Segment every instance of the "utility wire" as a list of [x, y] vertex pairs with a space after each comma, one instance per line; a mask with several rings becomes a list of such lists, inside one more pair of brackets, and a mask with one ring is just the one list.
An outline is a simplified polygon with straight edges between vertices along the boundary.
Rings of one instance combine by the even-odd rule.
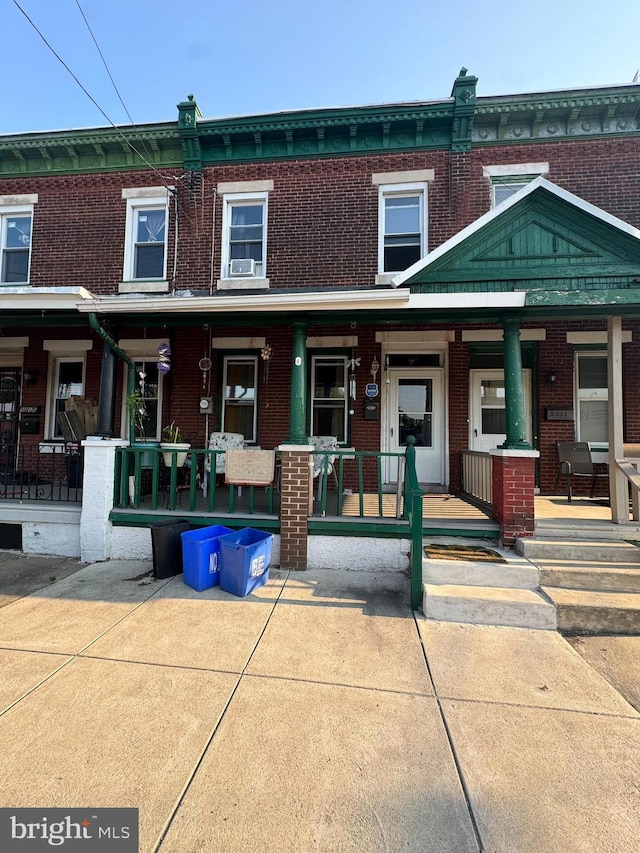
[[135, 123], [120, 93], [108, 66], [106, 61], [91, 27], [80, 4], [79, 0], [75, 0], [77, 6], [94, 43], [108, 76], [117, 95], [131, 123], [135, 128]]
[[18, 0], [11, 0], [27, 20], [45, 44], [67, 71], [85, 94], [91, 101], [108, 122], [118, 133], [124, 141], [150, 169], [161, 177], [163, 186], [171, 193], [175, 193], [175, 189], [170, 187], [165, 176], [151, 163], [147, 159], [130, 141], [116, 124], [112, 121], [66, 63], [55, 50], [23, 8], [19, 4]]

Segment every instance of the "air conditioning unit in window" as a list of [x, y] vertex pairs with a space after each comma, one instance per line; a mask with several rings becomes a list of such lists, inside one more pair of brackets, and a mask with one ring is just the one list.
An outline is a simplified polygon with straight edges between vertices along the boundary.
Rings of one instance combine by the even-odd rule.
[[249, 276], [256, 276], [256, 263], [254, 259], [234, 259], [230, 261], [230, 277]]

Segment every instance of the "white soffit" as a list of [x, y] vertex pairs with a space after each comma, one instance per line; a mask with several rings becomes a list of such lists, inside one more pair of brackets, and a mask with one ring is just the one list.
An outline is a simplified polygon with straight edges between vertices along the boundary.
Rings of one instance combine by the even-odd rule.
[[464, 310], [490, 308], [516, 308], [525, 306], [526, 296], [526, 291], [506, 292], [453, 293], [429, 294], [411, 294], [407, 309], [456, 309]]

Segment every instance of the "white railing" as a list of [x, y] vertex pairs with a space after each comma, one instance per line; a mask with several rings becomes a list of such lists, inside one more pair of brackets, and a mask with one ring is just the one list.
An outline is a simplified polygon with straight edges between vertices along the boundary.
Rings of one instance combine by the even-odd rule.
[[490, 506], [492, 502], [492, 472], [491, 457], [488, 452], [468, 450], [462, 450], [463, 470], [463, 491], [478, 501]]

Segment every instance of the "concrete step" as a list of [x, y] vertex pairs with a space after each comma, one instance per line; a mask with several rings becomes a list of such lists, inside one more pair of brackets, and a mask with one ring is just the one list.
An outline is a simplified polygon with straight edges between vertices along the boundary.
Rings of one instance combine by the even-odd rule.
[[576, 540], [587, 539], [591, 540], [620, 541], [640, 541], [640, 523], [632, 521], [624, 524], [614, 524], [610, 521], [606, 522], [599, 522], [593, 519], [567, 518], [559, 518], [557, 519], [541, 519], [535, 521], [535, 538], [554, 538]]
[[544, 592], [554, 604], [556, 610], [558, 631], [567, 634], [640, 634], [640, 594], [569, 589], [554, 587], [543, 587]]
[[589, 562], [600, 561], [608, 563], [634, 563], [640, 565], [640, 548], [628, 542], [617, 540], [558, 538], [541, 538], [537, 536], [530, 538], [524, 538], [516, 540], [516, 551], [528, 559], [536, 562], [561, 560], [584, 561]]
[[565, 560], [539, 561], [540, 586], [548, 586], [597, 591], [609, 591], [635, 593], [640, 594], [640, 565], [636, 563], [611, 563]]
[[428, 558], [423, 559], [423, 583], [438, 584], [480, 586], [511, 588], [536, 589], [539, 584], [539, 569], [525, 560], [512, 556], [507, 564], [458, 560], [444, 560]]
[[556, 629], [556, 619], [554, 607], [539, 594], [529, 589], [500, 588], [450, 584], [424, 584], [423, 609], [426, 618], [435, 620], [552, 630]]

